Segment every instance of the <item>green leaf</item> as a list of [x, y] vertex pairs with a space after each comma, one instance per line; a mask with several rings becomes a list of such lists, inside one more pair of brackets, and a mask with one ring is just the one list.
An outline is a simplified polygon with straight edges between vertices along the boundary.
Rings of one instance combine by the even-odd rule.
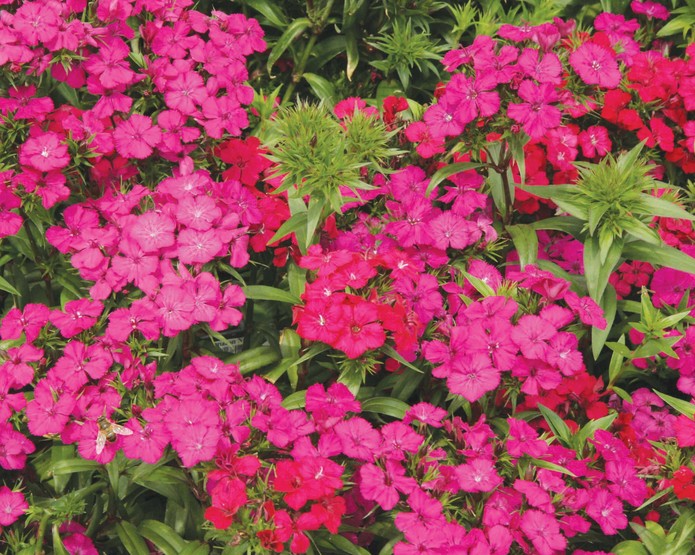
[[130, 555], [149, 555], [150, 553], [146, 543], [134, 525], [126, 521], [121, 521], [116, 524], [116, 532], [122, 544]]
[[635, 509], [635, 513], [641, 511], [650, 505], [654, 502], [668, 494], [671, 494], [672, 492], [671, 488], [667, 488], [658, 492], [645, 501], [642, 505]]
[[383, 353], [397, 361], [401, 364], [414, 371], [421, 374], [423, 373], [422, 369], [415, 366], [411, 363], [406, 360], [389, 344], [384, 344], [380, 349]]
[[627, 402], [632, 404], [633, 400], [631, 396], [628, 392], [621, 388], [614, 385], [609, 388], [614, 392], [622, 399]]
[[272, 301], [281, 302], [297, 305], [301, 304], [300, 298], [287, 291], [273, 287], [260, 285], [244, 286], [242, 289], [247, 299]]
[[180, 555], [187, 544], [180, 535], [175, 532], [172, 528], [161, 522], [147, 519], [143, 521], [139, 527], [139, 531], [141, 535], [150, 541], [161, 551], [166, 555]]
[[520, 265], [522, 269], [529, 264], [535, 264], [538, 252], [538, 240], [536, 232], [532, 226], [527, 224], [518, 224], [505, 227], [507, 232], [508, 230], [519, 256]]
[[575, 436], [579, 448], [578, 451], [582, 450], [587, 440], [593, 437], [594, 433], [598, 430], [607, 430], [618, 415], [617, 412], [595, 420], [591, 420], [583, 427], [579, 431]]
[[266, 67], [269, 74], [270, 74], [273, 66], [282, 56], [289, 46], [293, 43], [305, 32], [311, 28], [311, 21], [307, 18], [297, 18], [289, 25], [280, 37], [269, 54]]
[[52, 527], [52, 531], [53, 549], [52, 553], [55, 555], [70, 555], [64, 546], [64, 545], [60, 536], [59, 527], [56, 523]]
[[641, 241], [633, 241], [635, 242], [626, 243], [623, 249], [623, 256], [628, 259], [644, 261], [649, 263], [672, 268], [681, 271], [689, 273], [695, 273], [695, 259], [681, 251], [665, 245], [657, 246]]
[[467, 272], [463, 272], [463, 274], [466, 279], [476, 290], [479, 293], [484, 297], [489, 297], [495, 295], [495, 291], [483, 280], [472, 275]]
[[335, 106], [338, 96], [334, 86], [326, 79], [316, 74], [310, 73], [304, 73], [303, 78], [307, 81], [318, 98], [327, 106], [332, 109]]
[[530, 139], [526, 134], [512, 134], [507, 140], [512, 156], [513, 161], [516, 163], [519, 170], [521, 181], [521, 185], [525, 184], [526, 171], [525, 164], [525, 158], [524, 147]]
[[15, 288], [5, 279], [1, 276], [0, 277], [0, 290], [7, 292], [18, 297], [22, 297], [19, 291]]
[[393, 417], [398, 419], [402, 419], [407, 411], [411, 408], [409, 405], [401, 400], [390, 397], [374, 397], [361, 402], [362, 411], [371, 412]]
[[569, 476], [576, 477], [574, 473], [564, 467], [551, 462], [534, 458], [530, 458], [531, 461], [535, 466], [558, 472]]
[[537, 230], [548, 230], [561, 231], [569, 234], [576, 238], [580, 237], [583, 225], [583, 221], [572, 216], [553, 216], [555, 217], [548, 218], [529, 224], [532, 227]]
[[292, 233], [296, 233], [300, 230], [305, 228], [307, 224], [307, 216], [306, 212], [300, 212], [295, 214], [294, 214], [282, 224], [268, 242], [268, 244], [271, 244], [282, 239], [286, 236]]
[[[625, 345], [625, 335], [621, 335], [617, 343], [612, 343], [608, 345], [613, 352], [610, 360], [608, 373], [609, 379], [609, 385], [615, 384], [622, 370], [623, 362], [626, 356], [630, 356], [629, 350]], [[621, 346], [627, 351], [627, 355], [625, 351], [615, 346]]]
[[598, 237], [588, 237], [584, 245], [584, 261], [585, 277], [587, 282], [587, 286], [590, 296], [598, 303], [600, 303], [609, 279], [610, 275], [620, 259], [621, 251], [621, 245], [618, 243], [613, 243], [607, 253], [605, 261], [601, 263], [601, 257]]
[[314, 243], [314, 236], [317, 228], [322, 218], [325, 206], [325, 200], [317, 195], [309, 199], [307, 214], [307, 228], [304, 248], [303, 250], [304, 254], [308, 249], [310, 245]]
[[317, 545], [317, 546], [324, 549], [336, 549], [338, 553], [345, 555], [370, 555], [369, 551], [354, 544], [349, 540], [343, 536], [337, 535], [332, 535], [314, 539]]
[[288, 24], [288, 19], [281, 9], [279, 3], [267, 0], [246, 0], [243, 2], [263, 15], [271, 25], [279, 29], [285, 28]]
[[357, 27], [351, 27], [345, 31], [346, 50], [347, 58], [346, 75], [349, 81], [350, 80], [359, 63], [360, 56], [359, 55], [358, 41], [359, 37], [359, 32]]
[[639, 525], [633, 522], [630, 522], [630, 526], [640, 538], [648, 551], [653, 554], [661, 554], [665, 552], [666, 543], [664, 538], [645, 527]]
[[657, 395], [668, 404], [680, 413], [692, 419], [695, 418], [695, 405], [687, 401], [670, 396], [666, 394], [660, 393], [659, 391], [653, 390]]
[[695, 221], [695, 215], [679, 206], [673, 202], [666, 200], [662, 198], [642, 193], [640, 195], [640, 199], [646, 208], [645, 213], [651, 216], [657, 216], [682, 220], [686, 220]]
[[210, 551], [210, 547], [208, 545], [197, 542], [190, 542], [179, 555], [209, 555]]
[[430, 182], [426, 190], [426, 196], [429, 196], [438, 185], [446, 179], [452, 176], [465, 171], [482, 167], [483, 165], [479, 163], [467, 162], [460, 162], [447, 165], [435, 172], [430, 179]]
[[627, 540], [629, 541], [624, 541], [612, 548], [611, 553], [614, 555], [649, 555], [649, 553], [641, 542], [633, 540]]
[[282, 404], [283, 408], [289, 410], [300, 409], [304, 408], [306, 399], [306, 391], [299, 391], [289, 395], [283, 400]]
[[287, 271], [287, 279], [289, 286], [290, 293], [298, 297], [301, 297], [305, 290], [306, 286], [306, 278], [307, 270], [298, 266], [295, 262], [290, 262]]
[[594, 326], [591, 330], [592, 348], [592, 353], [594, 360], [598, 360], [600, 354], [611, 330], [615, 317], [617, 309], [617, 295], [613, 286], [608, 284], [601, 299], [600, 305], [604, 313], [604, 317], [606, 321], [606, 327], [602, 330]]
[[58, 476], [71, 474], [81, 472], [88, 472], [95, 471], [102, 466], [98, 463], [91, 460], [79, 459], [75, 458], [73, 459], [63, 460], [54, 462], [51, 469], [52, 470], [52, 474]]
[[544, 418], [555, 436], [566, 445], [569, 445], [571, 436], [572, 435], [570, 429], [560, 416], [550, 409], [541, 404], [538, 404], [538, 408]]

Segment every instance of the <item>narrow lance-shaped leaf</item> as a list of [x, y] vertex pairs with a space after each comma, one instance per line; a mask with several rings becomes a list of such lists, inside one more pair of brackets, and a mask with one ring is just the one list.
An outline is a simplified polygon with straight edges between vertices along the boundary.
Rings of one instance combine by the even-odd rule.
[[267, 67], [268, 74], [270, 73], [274, 64], [279, 60], [290, 45], [294, 42], [305, 32], [312, 27], [309, 18], [298, 18], [293, 21], [286, 29], [280, 37], [268, 56]]

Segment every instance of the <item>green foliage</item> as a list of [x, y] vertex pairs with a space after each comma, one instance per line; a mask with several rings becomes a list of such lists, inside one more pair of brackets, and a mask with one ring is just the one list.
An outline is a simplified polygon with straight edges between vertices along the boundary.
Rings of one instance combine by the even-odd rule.
[[282, 109], [268, 126], [264, 140], [270, 147], [271, 154], [270, 159], [277, 163], [277, 176], [282, 178], [282, 184], [277, 188], [276, 193], [287, 192], [292, 216], [275, 234], [275, 240], [293, 232], [297, 236], [300, 247], [304, 252], [315, 240], [315, 232], [330, 213], [341, 211], [342, 206], [352, 199], [341, 192], [341, 187], [347, 187], [355, 196], [352, 200], [359, 198], [359, 191], [373, 188], [365, 179], [370, 172], [379, 171], [388, 158], [399, 152], [388, 144], [395, 133], [387, 131], [383, 121], [358, 110], [351, 116], [340, 121], [329, 112], [325, 105], [300, 103], [293, 107]]
[[624, 541], [613, 548], [612, 552], [616, 555], [691, 555], [695, 549], [695, 511], [689, 510], [683, 512], [667, 533], [658, 523], [649, 521], [643, 526], [630, 522], [631, 527], [639, 537], [641, 541]]

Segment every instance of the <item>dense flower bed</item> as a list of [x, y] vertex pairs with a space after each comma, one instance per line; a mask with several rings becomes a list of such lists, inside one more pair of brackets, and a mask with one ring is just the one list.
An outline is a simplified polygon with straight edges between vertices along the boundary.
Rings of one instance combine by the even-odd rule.
[[562, 18], [539, 25], [506, 25], [442, 56], [445, 77], [427, 106], [394, 94], [377, 100], [352, 97], [327, 106], [299, 100], [293, 106], [251, 85], [247, 60], [267, 49], [260, 23], [244, 14], [196, 11], [191, 0], [5, 1], [0, 19], [0, 243], [0, 520], [3, 548], [10, 553], [277, 553], [483, 554], [692, 553], [695, 491], [695, 295], [695, 188], [695, 44], [676, 55], [653, 32], [669, 11], [657, 2], [631, 2], [635, 18], [601, 12], [588, 31]]

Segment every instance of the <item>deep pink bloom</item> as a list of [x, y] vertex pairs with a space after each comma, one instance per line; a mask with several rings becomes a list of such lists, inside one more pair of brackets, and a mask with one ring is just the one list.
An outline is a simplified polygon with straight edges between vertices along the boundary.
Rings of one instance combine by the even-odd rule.
[[51, 311], [50, 318], [51, 323], [57, 327], [65, 338], [70, 338], [87, 329], [96, 324], [98, 318], [102, 313], [104, 309], [104, 305], [99, 301], [91, 301], [88, 299], [80, 299], [67, 302], [64, 311], [58, 310]]
[[512, 119], [524, 125], [523, 129], [533, 140], [541, 139], [547, 131], [559, 126], [561, 122], [561, 111], [550, 103], [560, 100], [554, 85], [550, 83], [536, 84], [529, 80], [524, 80], [519, 87], [518, 94], [525, 103], [509, 103], [507, 115]]
[[17, 339], [24, 333], [26, 341], [30, 343], [37, 339], [40, 332], [48, 321], [50, 313], [48, 307], [42, 304], [30, 303], [25, 305], [23, 310], [16, 308], [10, 310], [0, 323], [0, 337], [4, 340]]
[[533, 48], [525, 48], [520, 55], [517, 62], [520, 69], [529, 77], [541, 83], [546, 83], [559, 84], [561, 81], [562, 65], [556, 54], [552, 52], [547, 52], [542, 54], [540, 50]]
[[353, 418], [340, 422], [334, 427], [334, 431], [340, 441], [344, 455], [360, 460], [367, 461], [373, 461], [380, 451], [382, 441], [379, 432], [373, 428], [369, 422], [362, 418], [358, 417]]
[[154, 148], [158, 145], [161, 140], [162, 136], [160, 129], [153, 124], [150, 117], [138, 113], [131, 115], [130, 119], [120, 122], [113, 133], [114, 144], [118, 153], [125, 158], [145, 159], [152, 154]]
[[597, 85], [602, 88], [613, 89], [619, 86], [622, 77], [614, 54], [602, 46], [592, 42], [586, 42], [570, 54], [569, 60], [571, 65], [585, 83], [591, 85]]
[[386, 338], [383, 328], [377, 320], [378, 314], [375, 304], [364, 301], [359, 301], [355, 304], [344, 305], [341, 317], [341, 322], [343, 326], [342, 332], [338, 334], [332, 345], [336, 348], [342, 350], [350, 358], [356, 359], [368, 350], [375, 349], [383, 345]]
[[48, 172], [65, 168], [70, 163], [70, 158], [67, 146], [64, 142], [64, 137], [56, 133], [49, 132], [31, 135], [19, 148], [19, 163], [40, 172]]
[[0, 526], [10, 526], [23, 514], [28, 510], [29, 505], [21, 492], [15, 492], [11, 490], [6, 486], [0, 486]]
[[561, 534], [559, 525], [556, 519], [551, 515], [546, 514], [537, 510], [533, 509], [525, 512], [521, 518], [521, 529], [534, 546], [538, 555], [554, 555], [558, 552], [565, 550], [567, 543], [565, 537]]
[[494, 90], [497, 84], [493, 74], [480, 74], [474, 78], [468, 78], [463, 74], [455, 74], [447, 85], [445, 94], [443, 98], [450, 99], [456, 106], [455, 118], [463, 127], [479, 117], [483, 118], [491, 116], [497, 113], [500, 107], [500, 98], [498, 92]]
[[627, 527], [628, 521], [624, 511], [623, 506], [619, 499], [605, 489], [595, 489], [591, 493], [586, 509], [587, 514], [599, 524], [604, 534], [609, 535], [617, 534], [618, 531]]
[[360, 492], [365, 499], [375, 501], [385, 510], [390, 510], [394, 508], [400, 499], [400, 492], [407, 494], [411, 493], [418, 485], [413, 478], [405, 476], [405, 469], [398, 461], [385, 461], [384, 469], [370, 463], [361, 466], [359, 470], [360, 480], [359, 484]]
[[477, 353], [465, 356], [454, 362], [451, 373], [447, 380], [447, 384], [451, 392], [462, 396], [469, 401], [473, 402], [481, 398], [484, 394], [497, 388], [500, 382], [500, 372], [492, 366], [489, 357], [485, 354]]
[[153, 253], [170, 246], [174, 245], [175, 241], [174, 231], [176, 226], [175, 222], [170, 216], [156, 212], [147, 212], [138, 216], [135, 222], [129, 230], [129, 234], [136, 240], [145, 253]]
[[502, 483], [502, 479], [498, 474], [494, 465], [494, 461], [482, 458], [476, 458], [469, 462], [456, 467], [456, 475], [458, 479], [459, 485], [463, 491], [472, 493], [479, 492], [488, 492], [494, 490]]

